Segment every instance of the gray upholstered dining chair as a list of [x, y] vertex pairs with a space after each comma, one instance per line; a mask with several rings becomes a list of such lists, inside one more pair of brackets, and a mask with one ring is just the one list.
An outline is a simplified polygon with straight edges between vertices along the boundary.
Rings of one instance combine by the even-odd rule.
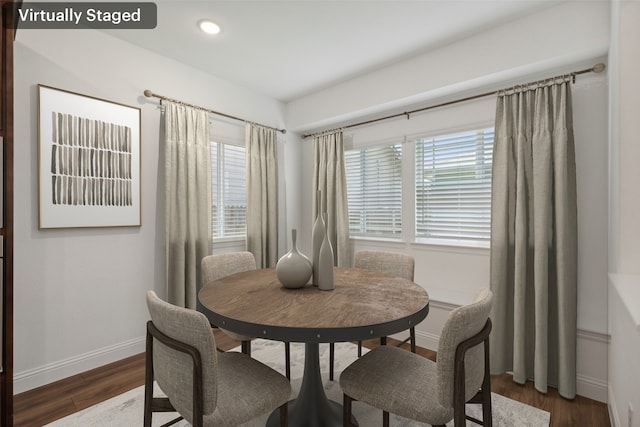
[[[489, 336], [491, 329], [490, 312], [493, 302], [493, 293], [487, 288], [482, 288], [477, 293], [472, 303], [452, 310], [445, 323], [439, 342], [436, 362], [416, 354], [390, 346], [377, 347], [358, 359], [345, 369], [340, 377], [340, 385], [344, 394], [344, 426], [350, 426], [352, 400], [359, 400], [383, 410], [383, 426], [389, 427], [389, 412], [414, 420], [434, 425], [443, 425], [453, 419], [456, 427], [465, 426], [465, 418], [486, 426], [492, 426], [489, 357]], [[465, 403], [482, 403], [483, 422], [465, 415]]]
[[[162, 300], [152, 291], [147, 292], [147, 305], [152, 319], [147, 323], [144, 426], [151, 427], [153, 412], [178, 412], [181, 416], [175, 422], [183, 418], [195, 427], [210, 426], [235, 426], [280, 408], [281, 426], [287, 426], [287, 404], [292, 389], [286, 378], [271, 368], [244, 354], [236, 352], [219, 353], [216, 349], [215, 339], [208, 320], [205, 315], [197, 311], [172, 305]], [[154, 379], [167, 397], [154, 397]]]
[[[363, 250], [355, 253], [354, 267], [382, 273], [412, 281], [414, 280], [415, 259], [412, 256], [400, 253], [381, 251], [373, 251]], [[409, 341], [411, 350], [414, 354], [416, 350], [415, 327], [409, 328], [410, 336], [400, 342], [399, 346]], [[334, 379], [334, 344], [330, 342], [330, 380]], [[362, 353], [362, 341], [358, 341], [358, 358]], [[386, 337], [381, 337], [380, 340], [381, 345], [386, 345], [387, 341]]]
[[[203, 282], [203, 287], [209, 283], [219, 279], [236, 273], [248, 271], [257, 269], [254, 255], [250, 252], [246, 251], [234, 252], [209, 255], [203, 258], [201, 262], [201, 267]], [[220, 328], [220, 330], [235, 340], [241, 342], [241, 351], [250, 356], [251, 354], [251, 341], [254, 337], [247, 336], [239, 334]], [[290, 344], [285, 341], [285, 359], [286, 377], [290, 380]]]
[[[354, 267], [382, 273], [412, 281], [414, 281], [415, 261], [412, 256], [400, 253], [381, 251], [360, 251], [355, 254]], [[411, 351], [416, 353], [415, 334], [415, 327], [410, 327], [410, 336], [402, 341], [399, 345], [410, 342]], [[381, 337], [381, 344], [386, 344], [386, 337]], [[361, 349], [359, 349], [359, 357], [361, 354]]]

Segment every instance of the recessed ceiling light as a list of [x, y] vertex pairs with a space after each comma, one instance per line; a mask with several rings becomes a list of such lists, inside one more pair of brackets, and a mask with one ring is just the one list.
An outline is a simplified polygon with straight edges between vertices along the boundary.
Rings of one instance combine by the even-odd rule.
[[219, 33], [221, 30], [220, 26], [213, 22], [209, 20], [199, 20], [198, 23], [199, 28], [206, 33], [214, 35]]

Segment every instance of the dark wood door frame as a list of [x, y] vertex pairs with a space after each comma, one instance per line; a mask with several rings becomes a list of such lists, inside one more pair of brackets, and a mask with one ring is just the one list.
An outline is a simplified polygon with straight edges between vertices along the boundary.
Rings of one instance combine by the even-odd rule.
[[2, 24], [0, 28], [1, 64], [0, 134], [3, 139], [2, 171], [3, 175], [2, 202], [3, 211], [0, 232], [2, 239], [2, 291], [1, 295], [2, 309], [2, 349], [1, 353], [2, 371], [0, 375], [0, 425], [8, 427], [13, 426], [13, 279], [13, 222], [14, 218], [13, 199], [13, 162], [14, 128], [13, 96], [14, 80], [13, 46], [15, 34], [16, 5], [20, 5], [23, 1], [1, 0], [2, 8]]

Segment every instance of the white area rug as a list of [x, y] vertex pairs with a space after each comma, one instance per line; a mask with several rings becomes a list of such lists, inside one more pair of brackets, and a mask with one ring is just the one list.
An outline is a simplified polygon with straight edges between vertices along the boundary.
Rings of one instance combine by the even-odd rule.
[[[47, 425], [53, 427], [83, 427], [94, 426], [117, 427], [140, 427], [143, 422], [144, 388], [140, 387]], [[492, 393], [493, 426], [498, 427], [549, 427], [550, 413]], [[320, 362], [327, 396], [338, 403], [342, 403], [342, 393], [337, 380], [340, 372], [357, 358], [357, 347], [350, 343], [336, 343], [335, 381], [328, 381], [328, 345], [324, 344], [320, 345]], [[284, 344], [277, 342], [259, 339], [252, 342], [252, 356], [284, 374]], [[382, 425], [382, 415], [380, 411], [361, 402], [353, 402], [353, 413], [361, 427], [373, 427]], [[300, 386], [304, 364], [304, 344], [291, 343], [291, 368], [293, 396], [297, 395]], [[395, 427], [412, 427], [425, 425], [391, 414], [391, 425]], [[154, 413], [153, 418], [153, 426], [159, 426], [177, 416], [174, 414]], [[468, 405], [467, 414], [481, 419], [480, 405]], [[265, 426], [267, 415], [246, 424], [242, 427]], [[188, 427], [188, 423], [182, 421], [174, 425], [181, 427]], [[453, 421], [447, 425], [453, 426]], [[469, 426], [476, 425], [468, 422]]]

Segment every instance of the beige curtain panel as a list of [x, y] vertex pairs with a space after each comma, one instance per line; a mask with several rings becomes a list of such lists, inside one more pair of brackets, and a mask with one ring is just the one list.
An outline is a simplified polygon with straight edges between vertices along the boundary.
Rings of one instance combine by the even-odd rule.
[[349, 229], [346, 180], [344, 157], [343, 131], [314, 135], [314, 156], [313, 195], [319, 189], [322, 193], [322, 206], [318, 207], [314, 196], [313, 199], [313, 218], [315, 219], [319, 210], [327, 212], [327, 230], [334, 252], [334, 265], [347, 267], [351, 265], [349, 250]]
[[536, 389], [544, 393], [549, 385], [557, 386], [562, 397], [573, 399], [576, 393], [577, 243], [576, 175], [570, 82], [499, 95], [497, 102], [493, 164], [491, 237], [491, 288], [496, 297], [491, 317], [494, 325], [491, 335], [491, 369], [493, 374], [513, 371], [514, 382], [523, 383], [530, 378], [534, 380]]
[[245, 128], [247, 191], [247, 250], [255, 255], [257, 268], [275, 267], [278, 259], [278, 189], [277, 138], [277, 130], [250, 123], [246, 123]]
[[167, 302], [184, 307], [196, 309], [197, 293], [201, 285], [200, 263], [202, 258], [210, 253], [211, 231], [211, 170], [209, 130], [209, 118], [206, 111], [170, 102], [165, 102], [164, 122], [165, 144], [165, 199], [166, 233]]

